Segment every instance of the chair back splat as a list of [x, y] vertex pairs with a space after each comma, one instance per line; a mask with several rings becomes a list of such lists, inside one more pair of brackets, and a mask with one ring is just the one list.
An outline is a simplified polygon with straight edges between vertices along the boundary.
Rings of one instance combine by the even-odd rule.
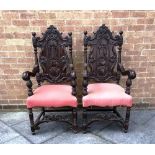
[[[118, 82], [120, 80], [120, 76], [118, 72], [117, 71], [117, 64], [120, 63], [121, 63], [121, 51], [123, 42], [123, 38], [122, 34], [124, 33], [120, 32], [119, 34], [115, 35], [104, 25], [103, 25], [92, 35], [94, 36], [88, 36], [86, 31], [85, 33], [84, 31], [84, 43], [86, 55], [87, 59], [85, 59], [85, 63], [87, 67], [88, 78], [91, 79], [93, 79], [98, 82], [106, 82], [110, 80]], [[88, 49], [89, 46], [89, 51]]]
[[62, 35], [52, 24], [49, 28], [48, 26], [46, 33], [42, 33], [42, 37], [36, 37], [36, 33], [32, 33], [33, 37], [33, 45], [35, 53], [35, 61], [34, 72], [36, 72], [36, 76], [38, 83], [42, 82], [47, 81], [51, 83], [60, 83], [66, 81], [70, 81], [71, 79], [71, 69], [73, 68], [72, 61], [73, 63], [72, 56], [72, 33], [68, 33], [68, 36], [64, 37]]

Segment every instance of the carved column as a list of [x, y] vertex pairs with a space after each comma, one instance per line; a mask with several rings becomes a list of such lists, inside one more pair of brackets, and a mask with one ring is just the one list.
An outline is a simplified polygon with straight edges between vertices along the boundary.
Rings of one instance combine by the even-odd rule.
[[87, 31], [85, 31], [84, 34], [84, 67], [83, 80], [83, 95], [87, 95], [88, 94], [87, 91], [88, 80], [87, 69]]
[[[120, 31], [119, 34], [120, 34], [119, 38], [118, 51], [118, 63], [121, 64], [121, 54], [122, 50], [123, 38], [123, 31]], [[120, 80], [120, 74], [118, 71], [117, 76], [117, 84], [119, 84]]]
[[70, 32], [69, 34], [68, 32], [69, 38], [68, 42], [69, 40], [69, 54], [70, 62], [71, 76], [71, 81], [72, 91], [72, 95], [74, 95], [75, 97], [76, 93], [76, 72], [75, 74], [73, 64], [72, 51], [72, 33]]
[[[32, 39], [34, 50], [35, 59], [35, 63], [33, 69], [33, 71], [32, 71], [35, 76], [38, 72], [39, 74], [39, 68], [38, 57], [37, 53], [38, 55], [37, 48], [37, 41], [36, 34], [34, 31], [32, 34], [32, 37], [33, 35]], [[38, 84], [39, 87], [41, 85], [39, 80], [37, 80]]]

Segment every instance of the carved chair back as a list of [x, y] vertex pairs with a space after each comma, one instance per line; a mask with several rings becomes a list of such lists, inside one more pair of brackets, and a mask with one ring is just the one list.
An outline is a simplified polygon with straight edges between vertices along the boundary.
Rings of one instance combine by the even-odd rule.
[[123, 32], [118, 33], [120, 34], [115, 34], [110, 31], [109, 28], [104, 25], [103, 25], [98, 28], [98, 29], [92, 36], [88, 36], [87, 34], [87, 30], [85, 33], [84, 31], [84, 46], [85, 68], [87, 71], [87, 75], [88, 79], [92, 79], [98, 82], [102, 82], [113, 81], [119, 83], [120, 77], [120, 75], [118, 71], [117, 70], [117, 64], [120, 63], [121, 63], [121, 52], [123, 41], [123, 35], [122, 37]]
[[33, 71], [33, 72], [36, 76], [37, 81], [40, 86], [40, 83], [45, 81], [45, 80], [51, 83], [58, 83], [71, 80], [71, 76], [70, 75], [73, 68], [72, 61], [72, 33], [68, 33], [67, 37], [63, 37], [61, 33], [57, 30], [57, 28], [52, 25], [48, 27], [45, 33], [42, 33], [42, 37], [36, 37], [36, 33], [32, 33], [33, 38], [32, 39], [34, 49], [35, 57], [35, 65]]

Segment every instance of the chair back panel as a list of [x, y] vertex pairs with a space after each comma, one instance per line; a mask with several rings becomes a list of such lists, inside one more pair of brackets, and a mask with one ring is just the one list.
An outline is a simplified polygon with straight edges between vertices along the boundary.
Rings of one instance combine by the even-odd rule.
[[[115, 81], [120, 80], [118, 79], [117, 68], [117, 63], [120, 63], [121, 59], [121, 51], [120, 47], [122, 46], [123, 40], [122, 34], [116, 35], [115, 35], [104, 25], [103, 25], [99, 27], [99, 29], [92, 35], [94, 36], [87, 36], [87, 32], [85, 32], [84, 41], [84, 45], [88, 53], [86, 54], [87, 58], [85, 59], [88, 67], [87, 66], [88, 75], [89, 79], [93, 79], [96, 81], [101, 82], [105, 82], [110, 80]], [[89, 47], [88, 49], [86, 48]]]
[[51, 83], [59, 83], [61, 82], [70, 80], [70, 66], [69, 66], [72, 61], [71, 55], [70, 57], [71, 52], [69, 47], [72, 47], [72, 40], [71, 33], [69, 33], [69, 35], [65, 37], [62, 37], [62, 33], [59, 32], [55, 27], [51, 25], [46, 31], [47, 32], [43, 33], [41, 38], [39, 37], [33, 38], [33, 42], [36, 46], [37, 44], [38, 51], [41, 50], [38, 53], [38, 62], [40, 70], [38, 74], [37, 75], [37, 81], [42, 82], [45, 80]]

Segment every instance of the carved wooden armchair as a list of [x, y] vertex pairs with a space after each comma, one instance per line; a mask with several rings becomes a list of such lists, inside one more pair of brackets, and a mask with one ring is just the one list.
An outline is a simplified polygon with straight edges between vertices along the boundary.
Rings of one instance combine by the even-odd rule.
[[[63, 37], [61, 33], [52, 25], [47, 28], [46, 32], [42, 34], [42, 37], [36, 37], [36, 32], [32, 33], [32, 40], [34, 49], [35, 59], [35, 64], [33, 68], [32, 72], [28, 71], [24, 72], [22, 76], [23, 80], [25, 80], [28, 88], [28, 97], [26, 102], [29, 112], [29, 116], [31, 127], [32, 134], [35, 134], [35, 130], [38, 130], [41, 123], [53, 121], [61, 121], [69, 123], [72, 127], [72, 128], [76, 130], [77, 124], [77, 114], [76, 110], [77, 104], [77, 100], [75, 96], [76, 94], [76, 75], [74, 71], [73, 65], [72, 54], [72, 33], [68, 33], [67, 37]], [[70, 112], [72, 117], [68, 117], [63, 115], [49, 115], [45, 112]], [[34, 119], [32, 108], [41, 108], [41, 112], [35, 121]], [[38, 84], [38, 88], [33, 91], [31, 77], [35, 77]], [[70, 82], [70, 85], [67, 83]]]
[[[126, 71], [121, 63], [121, 53], [123, 41], [122, 31], [117, 34], [112, 33], [105, 25], [101, 25], [93, 36], [88, 36], [86, 31], [84, 34], [84, 60], [85, 66], [84, 64], [83, 85], [83, 92], [82, 105], [84, 109], [83, 112], [83, 128], [86, 129], [89, 125], [95, 121], [100, 121], [107, 120], [116, 121], [120, 122], [123, 126], [124, 132], [128, 131], [129, 120], [130, 114], [130, 110], [132, 106], [132, 98], [130, 95], [130, 88], [132, 84], [132, 80], [136, 78], [136, 74], [134, 70], [130, 69]], [[109, 111], [111, 112], [94, 115], [88, 122], [87, 113], [90, 111], [102, 111]], [[122, 106], [127, 107], [125, 120], [117, 110], [117, 106]], [[126, 91], [119, 85], [121, 75], [128, 77], [126, 83]], [[87, 84], [92, 81], [93, 81], [94, 79], [97, 83]]]

